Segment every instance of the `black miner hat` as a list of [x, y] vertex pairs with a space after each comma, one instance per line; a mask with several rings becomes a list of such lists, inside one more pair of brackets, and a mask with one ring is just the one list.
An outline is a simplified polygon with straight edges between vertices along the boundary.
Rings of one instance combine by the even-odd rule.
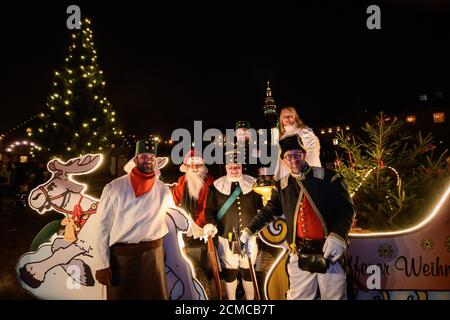
[[139, 155], [137, 154], [146, 153], [157, 154], [157, 144], [155, 141], [151, 140], [138, 140], [136, 144], [135, 156]]

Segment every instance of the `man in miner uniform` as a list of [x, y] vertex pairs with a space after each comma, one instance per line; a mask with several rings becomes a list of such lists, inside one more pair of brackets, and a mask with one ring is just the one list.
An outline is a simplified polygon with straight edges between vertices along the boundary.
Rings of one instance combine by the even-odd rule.
[[101, 283], [107, 286], [107, 299], [168, 299], [166, 284], [164, 257], [163, 237], [169, 232], [165, 220], [167, 208], [174, 205], [171, 193], [168, 187], [155, 176], [156, 154], [156, 146], [150, 141], [138, 140], [134, 160], [135, 166], [130, 173], [114, 180], [104, 187], [97, 210], [98, 220], [96, 245], [97, 251], [94, 257], [96, 269], [96, 279]]
[[348, 235], [355, 213], [355, 208], [343, 179], [333, 171], [318, 167], [310, 167], [305, 161], [305, 152], [298, 135], [294, 134], [287, 136], [280, 140], [281, 154], [283, 160], [289, 168], [290, 174], [276, 182], [272, 192], [271, 198], [266, 205], [243, 231], [240, 240], [244, 243], [265, 226], [284, 213], [288, 230], [287, 237], [291, 249], [288, 262], [289, 284], [288, 299], [316, 299], [319, 288], [321, 300], [346, 299], [346, 275], [341, 265], [347, 245]]
[[[205, 236], [209, 235], [213, 236], [218, 232], [218, 255], [222, 268], [222, 272], [225, 282], [225, 288], [228, 300], [236, 300], [237, 278], [239, 271], [242, 278], [242, 284], [245, 294], [247, 300], [254, 300], [254, 291], [247, 258], [241, 256], [237, 243], [234, 230], [239, 238], [243, 229], [252, 219], [256, 215], [258, 210], [262, 207], [262, 201], [261, 196], [255, 193], [252, 188], [256, 178], [242, 173], [242, 163], [238, 163], [238, 152], [233, 151], [226, 154], [226, 175], [216, 180], [209, 189], [207, 199], [205, 216], [207, 223], [204, 227]], [[254, 264], [257, 256], [257, 249], [256, 238], [252, 237], [249, 243], [249, 250], [252, 263]]]

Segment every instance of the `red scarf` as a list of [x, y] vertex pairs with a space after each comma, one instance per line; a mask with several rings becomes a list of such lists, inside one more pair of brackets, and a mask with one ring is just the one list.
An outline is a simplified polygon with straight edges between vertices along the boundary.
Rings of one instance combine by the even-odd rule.
[[131, 182], [134, 192], [136, 198], [148, 192], [152, 189], [155, 179], [155, 173], [153, 172], [149, 174], [142, 173], [137, 167], [134, 167], [130, 173], [130, 176]]

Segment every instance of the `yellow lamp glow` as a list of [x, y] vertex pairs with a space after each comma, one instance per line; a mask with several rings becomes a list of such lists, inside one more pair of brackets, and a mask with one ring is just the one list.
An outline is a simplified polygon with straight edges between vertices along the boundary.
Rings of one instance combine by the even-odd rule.
[[265, 205], [270, 198], [273, 187], [271, 186], [256, 186], [258, 187], [253, 187], [253, 191], [254, 191], [262, 196], [263, 200], [263, 204]]

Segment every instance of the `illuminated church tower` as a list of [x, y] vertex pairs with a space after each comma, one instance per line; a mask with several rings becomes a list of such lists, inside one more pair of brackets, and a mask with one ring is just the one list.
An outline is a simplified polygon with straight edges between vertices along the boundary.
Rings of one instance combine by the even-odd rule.
[[266, 120], [267, 128], [274, 128], [277, 126], [278, 118], [275, 102], [272, 96], [272, 91], [270, 87], [270, 83], [271, 82], [267, 81], [267, 85], [265, 103], [263, 107], [264, 112], [264, 116]]

